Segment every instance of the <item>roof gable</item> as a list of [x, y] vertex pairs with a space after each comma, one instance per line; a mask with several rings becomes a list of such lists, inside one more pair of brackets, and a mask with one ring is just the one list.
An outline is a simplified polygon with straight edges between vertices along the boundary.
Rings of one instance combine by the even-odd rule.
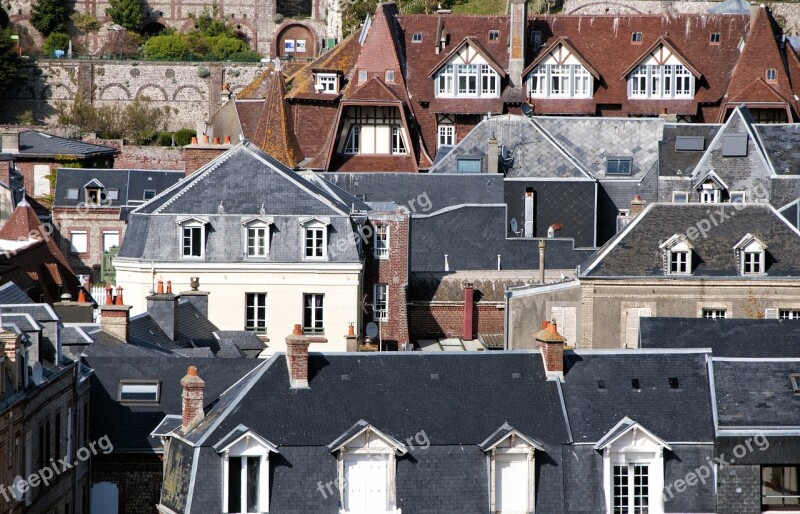
[[466, 50], [466, 53], [469, 54], [469, 49], [472, 49], [479, 55], [503, 78], [507, 75], [503, 68], [489, 53], [478, 40], [471, 36], [467, 36], [435, 65], [428, 74], [430, 78], [445, 65], [449, 63], [461, 54], [461, 50]]
[[328, 449], [333, 453], [343, 449], [354, 443], [356, 447], [367, 449], [368, 448], [376, 448], [372, 436], [376, 436], [380, 442], [388, 448], [393, 448], [398, 455], [402, 455], [408, 452], [404, 444], [379, 430], [366, 421], [362, 419], [354, 424], [351, 428], [347, 430], [328, 445]]
[[637, 67], [645, 60], [652, 56], [655, 60], [661, 64], [665, 63], [669, 58], [673, 56], [679, 61], [698, 79], [702, 77], [702, 73], [677, 49], [668, 36], [664, 35], [660, 37], [627, 68], [622, 74], [623, 80]]
[[[566, 36], [560, 36], [550, 45], [542, 48], [537, 56], [523, 72], [523, 76], [527, 75], [545, 59], [549, 56], [559, 53], [562, 54], [555, 59], [562, 62], [570, 56], [574, 56], [581, 64], [595, 79], [600, 80], [601, 76], [600, 74], [577, 49], [571, 40]], [[566, 55], [562, 52], [566, 48]]]
[[506, 440], [518, 438], [530, 447], [542, 451], [544, 450], [543, 446], [538, 442], [515, 429], [507, 423], [503, 423], [498, 429], [479, 445], [484, 452], [488, 452], [502, 444]]
[[[594, 445], [594, 449], [601, 450], [621, 442], [623, 446], [639, 446], [648, 443], [670, 450], [670, 446], [664, 441], [645, 428], [640, 424], [626, 417], [605, 434], [603, 438]], [[646, 441], [637, 440], [638, 432], [642, 432]], [[625, 438], [631, 433], [632, 438]]]
[[378, 77], [373, 77], [363, 84], [357, 87], [354, 92], [346, 98], [347, 103], [379, 103], [402, 104], [402, 100]]

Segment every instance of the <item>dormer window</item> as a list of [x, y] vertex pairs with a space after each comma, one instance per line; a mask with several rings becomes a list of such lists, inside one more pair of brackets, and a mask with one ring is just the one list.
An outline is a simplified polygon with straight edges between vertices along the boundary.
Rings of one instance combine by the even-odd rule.
[[741, 275], [760, 275], [766, 273], [766, 252], [767, 246], [758, 238], [752, 234], [748, 234], [733, 247], [738, 256]]
[[327, 94], [336, 94], [339, 90], [339, 78], [338, 74], [332, 73], [317, 73], [315, 78], [316, 80], [315, 87], [317, 92]]
[[186, 259], [197, 258], [201, 259], [204, 258], [205, 246], [205, 225], [209, 222], [203, 218], [191, 217], [176, 221], [180, 225], [181, 247], [181, 256]]
[[97, 179], [93, 179], [84, 186], [85, 191], [86, 205], [95, 206], [103, 204], [106, 200], [105, 187]]
[[[479, 53], [475, 53], [475, 58], [470, 62], [462, 62], [460, 54], [453, 58], [451, 62], [444, 64], [434, 75], [436, 97], [498, 97], [500, 92], [500, 75]], [[467, 53], [474, 52], [473, 47], [465, 46]]]
[[247, 218], [242, 221], [245, 239], [245, 255], [249, 258], [264, 258], [269, 254], [270, 232], [271, 219], [263, 216], [258, 217]]
[[665, 64], [649, 63], [653, 60], [648, 59], [648, 64], [638, 65], [629, 76], [629, 97], [633, 99], [659, 99], [692, 98], [694, 93], [694, 78], [691, 72], [682, 64]]
[[642, 32], [632, 32], [631, 39], [631, 43], [634, 44], [641, 44], [642, 42], [643, 36]]
[[304, 257], [307, 259], [327, 259], [327, 251], [328, 237], [327, 237], [329, 221], [318, 218], [309, 218], [301, 221], [304, 231], [305, 240]]
[[500, 38], [500, 31], [498, 30], [490, 30], [488, 36], [489, 41], [498, 41]]
[[417, 32], [412, 34], [412, 43], [421, 43], [423, 40], [423, 33], [419, 32]]
[[587, 64], [577, 56], [577, 52], [572, 48], [568, 41], [564, 41], [553, 45], [550, 49], [533, 63], [534, 67], [526, 75], [528, 83], [528, 93], [531, 98], [592, 98], [596, 73], [589, 69]]
[[766, 70], [766, 80], [769, 82], [776, 82], [777, 72], [775, 68], [770, 68]]
[[490, 478], [489, 486], [491, 507], [490, 512], [506, 513], [531, 512], [535, 511], [535, 497], [534, 493], [535, 479], [535, 451], [544, 451], [541, 444], [505, 423], [478, 446], [489, 456]]
[[710, 38], [709, 43], [712, 45], [719, 45], [720, 43], [721, 38], [720, 33], [716, 32], [714, 32], [710, 34]]
[[213, 447], [222, 456], [223, 464], [222, 480], [223, 512], [233, 514], [269, 512], [269, 453], [278, 453], [277, 446], [255, 433], [243, 425], [239, 425]]
[[665, 270], [667, 275], [689, 275], [692, 271], [692, 259], [693, 245], [682, 235], [676, 234], [663, 243], [659, 247], [663, 253], [665, 264]]

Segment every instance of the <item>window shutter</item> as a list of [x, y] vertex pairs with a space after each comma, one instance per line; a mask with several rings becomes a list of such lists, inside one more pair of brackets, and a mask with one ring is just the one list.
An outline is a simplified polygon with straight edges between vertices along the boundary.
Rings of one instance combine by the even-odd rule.
[[775, 308], [769, 308], [765, 309], [765, 319], [779, 319], [779, 309]]

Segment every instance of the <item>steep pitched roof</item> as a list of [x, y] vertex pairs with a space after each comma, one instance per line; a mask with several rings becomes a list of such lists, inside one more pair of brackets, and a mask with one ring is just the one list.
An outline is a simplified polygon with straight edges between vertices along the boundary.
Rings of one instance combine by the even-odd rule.
[[42, 229], [42, 225], [36, 213], [28, 203], [24, 197], [23, 201], [19, 203], [10, 216], [0, 229], [0, 239], [24, 241], [34, 237], [40, 240], [45, 235]]
[[622, 73], [622, 78], [625, 78], [657, 49], [663, 47], [669, 50], [670, 54], [674, 56], [698, 79], [702, 78], [702, 73], [694, 66], [690, 62], [675, 46], [667, 35], [662, 35], [649, 47], [627, 68]]
[[254, 137], [253, 142], [268, 154], [288, 167], [293, 168], [302, 160], [303, 155], [296, 138], [293, 119], [288, 102], [284, 98], [286, 92], [282, 76], [277, 76], [272, 79], [270, 89], [266, 94], [263, 108]]
[[330, 101], [336, 99], [336, 95], [318, 93], [314, 88], [315, 82], [313, 69], [321, 68], [340, 71], [345, 79], [345, 89], [349, 84], [349, 79], [356, 64], [361, 47], [358, 41], [358, 35], [355, 33], [350, 35], [332, 49], [308, 64], [286, 79], [291, 86], [285, 96], [289, 100], [309, 100]]
[[503, 67], [485, 48], [478, 39], [472, 36], [467, 36], [439, 61], [430, 71], [427, 75], [432, 76], [438, 71], [462, 49], [466, 47], [470, 47], [477, 51], [496, 72], [503, 78], [507, 75]]
[[601, 79], [601, 75], [589, 62], [576, 47], [574, 43], [566, 36], [560, 36], [553, 41], [548, 43], [545, 47], [541, 48], [536, 57], [523, 71], [523, 76], [528, 74], [555, 50], [561, 45], [568, 50], [569, 54], [575, 57], [597, 81]]

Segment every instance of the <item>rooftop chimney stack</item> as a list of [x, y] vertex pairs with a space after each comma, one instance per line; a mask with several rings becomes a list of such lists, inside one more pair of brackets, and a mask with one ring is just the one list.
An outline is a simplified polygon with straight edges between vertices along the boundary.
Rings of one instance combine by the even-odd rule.
[[499, 167], [500, 151], [499, 142], [493, 132], [488, 141], [487, 164], [487, 170], [490, 174], [494, 173], [495, 174], [499, 172]]
[[192, 304], [203, 316], [208, 317], [208, 312], [209, 292], [199, 290], [200, 284], [199, 277], [190, 277], [190, 291], [180, 291], [180, 297]]
[[466, 341], [470, 341], [474, 339], [473, 326], [474, 287], [472, 282], [463, 282], [464, 292], [464, 318], [463, 339]]
[[558, 333], [555, 319], [551, 322], [547, 323], [547, 327], [538, 332], [535, 337], [542, 354], [546, 373], [549, 378], [563, 378], [564, 364], [564, 345], [567, 339]]
[[205, 382], [199, 377], [195, 366], [189, 366], [187, 370], [187, 375], [182, 378], [180, 383], [183, 389], [182, 396], [182, 432], [185, 433], [195, 427], [198, 423], [204, 419], [204, 392]]
[[11, 130], [6, 130], [2, 132], [1, 136], [2, 140], [2, 148], [1, 153], [12, 154], [18, 154], [20, 150], [19, 136], [19, 132]]
[[510, 35], [509, 78], [513, 87], [518, 88], [522, 88], [522, 75], [525, 65], [527, 23], [526, 0], [510, 0]]
[[101, 314], [100, 319], [100, 325], [102, 330], [127, 343], [129, 334], [130, 314], [131, 306], [123, 304], [122, 288], [118, 286], [116, 299], [112, 295], [112, 286], [106, 285], [106, 299], [105, 304], [100, 307]]
[[631, 206], [630, 213], [631, 218], [634, 218], [640, 214], [644, 209], [645, 203], [642, 199], [640, 195], [637, 194], [631, 202]]
[[146, 297], [147, 303], [147, 311], [151, 318], [167, 336], [173, 342], [177, 340], [179, 336], [178, 328], [179, 324], [179, 296], [172, 293], [171, 286], [171, 281], [167, 281], [167, 289], [164, 293], [164, 284], [163, 280], [158, 280], [156, 293]]
[[309, 338], [303, 335], [301, 325], [295, 324], [292, 335], [286, 337], [287, 353], [287, 364], [289, 369], [290, 387], [294, 389], [300, 389], [309, 388], [308, 381], [308, 350], [310, 342]]

